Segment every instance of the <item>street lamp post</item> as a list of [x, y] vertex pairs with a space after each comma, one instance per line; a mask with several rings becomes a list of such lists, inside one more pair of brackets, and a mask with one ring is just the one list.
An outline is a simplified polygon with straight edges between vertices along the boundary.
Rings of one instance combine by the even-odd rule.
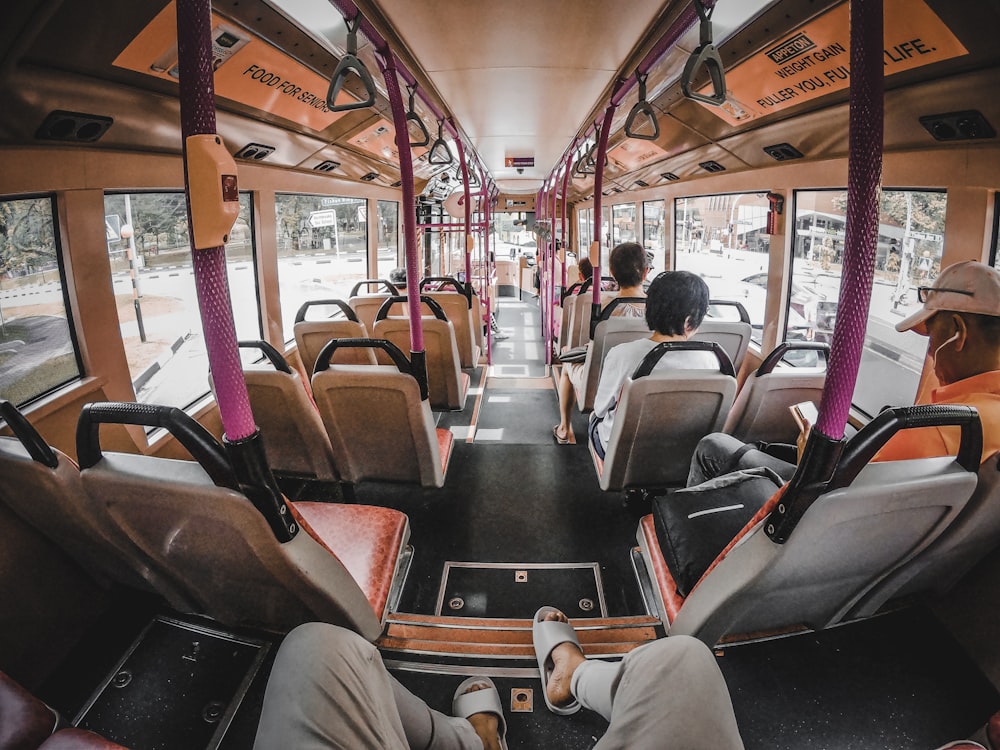
[[120, 235], [126, 242], [126, 248], [130, 277], [132, 285], [133, 301], [140, 340], [143, 344], [147, 341], [142, 317], [136, 263], [136, 254], [134, 240], [134, 230], [132, 224], [130, 197], [127, 193], [125, 199], [126, 223], [120, 228]]

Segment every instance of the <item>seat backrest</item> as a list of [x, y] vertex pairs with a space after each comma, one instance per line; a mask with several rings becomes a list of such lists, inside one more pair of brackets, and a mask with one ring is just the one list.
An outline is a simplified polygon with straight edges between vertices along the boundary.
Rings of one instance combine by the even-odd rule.
[[737, 373], [739, 373], [752, 336], [752, 328], [750, 316], [742, 304], [737, 301], [721, 300], [713, 300], [709, 302], [708, 314], [691, 340], [712, 341], [720, 344], [729, 356]]
[[[816, 495], [806, 483], [801, 494], [795, 491], [799, 477], [809, 475], [809, 465], [800, 465], [796, 478], [769, 501], [744, 533], [716, 560], [682, 604], [669, 633], [689, 634], [713, 645], [728, 634], [745, 634], [795, 626], [821, 629], [841, 621], [870, 592], [896, 570], [929, 549], [962, 512], [976, 488], [982, 434], [977, 413], [972, 408], [936, 405], [893, 409], [881, 414], [848, 442], [829, 482], [830, 491]], [[963, 439], [958, 456], [870, 463], [871, 456], [900, 428], [960, 423]], [[799, 519], [790, 532], [782, 523], [788, 519]], [[803, 496], [810, 505], [796, 507]], [[771, 534], [784, 538], [783, 544], [772, 539]]]
[[922, 553], [881, 581], [855, 608], [855, 612], [862, 617], [874, 613], [889, 599], [926, 591], [944, 594], [967, 573], [972, 567], [1000, 545], [1000, 453], [994, 453], [980, 467], [975, 491], [967, 504], [952, 524]]
[[432, 299], [441, 306], [447, 318], [454, 326], [456, 342], [462, 368], [473, 368], [477, 366], [480, 358], [480, 350], [476, 342], [473, 330], [473, 312], [470, 308], [468, 299], [464, 294], [453, 291], [422, 292], [421, 296]]
[[[349, 305], [355, 312], [359, 321], [364, 325], [366, 331], [370, 333], [373, 331], [375, 320], [379, 309], [384, 301], [395, 294], [370, 294], [350, 296]], [[389, 312], [393, 316], [401, 316], [405, 314], [405, 307], [401, 305]]]
[[[575, 296], [566, 300], [568, 306], [563, 314], [570, 313], [570, 321], [565, 343], [560, 348], [565, 349], [570, 349], [585, 345], [591, 338], [590, 334], [591, 308], [593, 303], [592, 292], [587, 288], [581, 287], [581, 291]], [[617, 296], [616, 292], [602, 292], [600, 296], [602, 308]]]
[[[151, 570], [169, 574], [182, 583], [194, 606], [193, 610], [231, 626], [253, 626], [284, 631], [298, 624], [317, 619], [351, 628], [371, 640], [380, 634], [381, 623], [364, 593], [337, 557], [307, 533], [299, 531], [288, 542], [279, 542], [267, 521], [240, 489], [223, 448], [208, 432], [180, 410], [141, 404], [92, 404], [84, 407], [77, 436], [83, 486], [91, 502], [99, 505], [144, 555]], [[136, 420], [152, 417], [178, 437], [198, 462], [101, 451], [98, 429], [99, 423]], [[179, 423], [196, 438], [197, 446], [176, 428]]]
[[[472, 299], [473, 306], [470, 312], [472, 324], [472, 328], [476, 346], [482, 351], [485, 351], [485, 327], [489, 325], [489, 321], [485, 319], [485, 307], [480, 296], [474, 293]], [[494, 310], [495, 315], [498, 311]]]
[[48, 445], [13, 405], [0, 400], [0, 414], [17, 437], [0, 437], [0, 500], [16, 515], [50, 539], [85, 569], [106, 581], [116, 581], [132, 588], [160, 591], [172, 606], [181, 608], [190, 605], [170, 577], [160, 578], [146, 566], [130, 541], [119, 533], [100, 510], [88, 503], [77, 466], [69, 457]]
[[4, 673], [0, 671], [0, 716], [3, 720], [0, 724], [0, 747], [4, 750], [22, 750], [37, 748], [58, 728], [59, 717], [53, 710]]
[[[575, 390], [578, 409], [584, 413], [592, 411], [605, 359], [609, 350], [620, 344], [649, 337], [650, 331], [644, 318], [616, 316], [614, 311], [627, 304], [645, 304], [644, 298], [623, 298], [615, 297], [609, 301], [607, 306], [602, 310], [600, 320], [595, 330], [594, 336], [582, 366], [582, 378], [573, 382], [580, 385]], [[583, 310], [584, 314], [589, 318], [588, 310]]]
[[[328, 299], [308, 301], [301, 306], [297, 312], [294, 325], [294, 334], [301, 361], [307, 373], [311, 374], [316, 359], [326, 342], [335, 338], [363, 338], [368, 336], [370, 329], [361, 323], [354, 309], [342, 300]], [[342, 354], [344, 364], [375, 364], [371, 350], [360, 349], [350, 349]], [[305, 320], [309, 307], [334, 306], [339, 308], [343, 317], [318, 320]]]
[[700, 439], [721, 426], [735, 397], [736, 383], [731, 363], [719, 347], [710, 343], [696, 344], [688, 349], [685, 341], [683, 346], [659, 344], [646, 358], [652, 360], [651, 369], [662, 354], [674, 350], [683, 351], [703, 347], [715, 353], [720, 363], [718, 370], [663, 369], [634, 373], [623, 385], [600, 476], [600, 485], [603, 490], [620, 490], [630, 488], [658, 488], [683, 484], [687, 478], [691, 457]]
[[[722, 430], [745, 442], [756, 441], [794, 443], [800, 431], [789, 411], [789, 407], [807, 400], [819, 404], [826, 378], [825, 353], [829, 351], [829, 344], [806, 342], [784, 342], [768, 355], [755, 372], [747, 379], [736, 398]], [[817, 350], [823, 360], [821, 367], [778, 367], [780, 360], [788, 351]]]
[[[428, 384], [428, 396], [431, 408], [435, 410], [458, 410], [464, 407], [467, 390], [467, 376], [461, 370], [454, 328], [442, 311], [440, 316], [423, 316], [422, 323]], [[409, 318], [380, 318], [375, 323], [374, 338], [388, 340], [403, 352], [410, 346], [410, 329]], [[389, 356], [379, 352], [379, 364], [390, 364]]]
[[331, 447], [318, 412], [301, 379], [291, 368], [278, 351], [264, 341], [241, 342], [240, 348], [257, 349], [265, 353], [266, 362], [243, 367], [243, 372], [255, 422], [260, 430], [269, 464], [273, 471], [287, 475], [315, 478], [326, 481], [336, 481], [338, 476]]
[[[442, 487], [444, 482], [444, 467], [432, 413], [428, 400], [422, 400], [418, 383], [409, 372], [405, 356], [389, 342], [371, 339], [370, 344], [393, 349], [397, 364], [373, 366], [329, 365], [329, 353], [320, 354], [312, 380], [313, 392], [343, 480], [355, 483], [366, 479], [418, 483], [426, 487]], [[337, 341], [327, 346], [332, 348], [345, 344]]]

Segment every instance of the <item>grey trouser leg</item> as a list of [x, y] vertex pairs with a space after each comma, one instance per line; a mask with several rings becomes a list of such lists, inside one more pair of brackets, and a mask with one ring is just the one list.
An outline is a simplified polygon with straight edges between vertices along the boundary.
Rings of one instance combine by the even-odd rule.
[[322, 623], [309, 623], [293, 630], [282, 644], [268, 682], [254, 750], [290, 749], [302, 750], [481, 750], [482, 744], [469, 723], [434, 711], [390, 676], [376, 648], [352, 631]]
[[588, 669], [578, 680], [576, 696], [586, 708], [585, 696], [611, 694], [610, 726], [594, 750], [744, 750], [728, 690], [711, 650], [698, 640], [687, 636], [671, 636], [631, 651], [619, 665], [606, 664], [613, 669]]
[[736, 466], [731, 465], [737, 452], [745, 446], [744, 442], [730, 435], [723, 433], [711, 433], [700, 440], [692, 457], [686, 486], [691, 487], [696, 486], [706, 481], [738, 469], [762, 467], [770, 468], [787, 482], [795, 472], [795, 465], [756, 449], [749, 450], [741, 456]]

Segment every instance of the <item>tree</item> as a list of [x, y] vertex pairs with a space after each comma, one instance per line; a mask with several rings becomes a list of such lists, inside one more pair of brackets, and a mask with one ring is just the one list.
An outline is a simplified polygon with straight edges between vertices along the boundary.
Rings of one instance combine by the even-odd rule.
[[30, 273], [56, 262], [56, 251], [50, 198], [35, 198], [0, 202], [0, 273]]

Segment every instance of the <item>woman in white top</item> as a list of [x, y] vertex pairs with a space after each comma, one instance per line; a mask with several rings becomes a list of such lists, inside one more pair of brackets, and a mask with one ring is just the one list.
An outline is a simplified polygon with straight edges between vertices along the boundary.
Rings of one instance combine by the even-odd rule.
[[[646, 355], [660, 343], [685, 341], [696, 332], [706, 314], [709, 300], [709, 288], [701, 277], [686, 271], [671, 271], [659, 274], [651, 283], [646, 295], [645, 316], [652, 333], [651, 337], [620, 344], [612, 348], [606, 356], [594, 402], [594, 408], [590, 422], [590, 437], [596, 451], [602, 459], [611, 434], [619, 395], [623, 385]], [[654, 369], [718, 369], [717, 357], [710, 351], [680, 351], [669, 353], [661, 358]]]

